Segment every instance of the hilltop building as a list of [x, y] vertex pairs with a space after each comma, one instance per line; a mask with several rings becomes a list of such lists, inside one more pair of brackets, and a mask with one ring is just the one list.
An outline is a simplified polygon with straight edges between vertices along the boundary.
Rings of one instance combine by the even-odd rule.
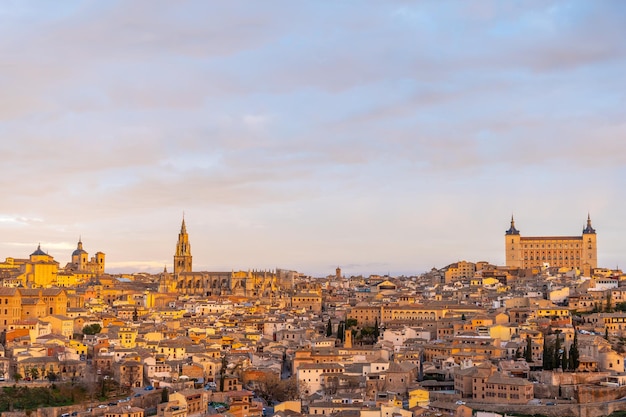
[[105, 254], [99, 251], [90, 259], [88, 254], [83, 248], [82, 242], [79, 238], [77, 249], [73, 251], [70, 262], [63, 268], [59, 267], [59, 262], [52, 256], [42, 250], [40, 245], [27, 259], [7, 258], [5, 262], [0, 262], [0, 279], [2, 287], [23, 287], [34, 288], [41, 287], [46, 288], [54, 286], [67, 287], [74, 287], [85, 282], [91, 278], [104, 274], [105, 264]]
[[549, 236], [523, 237], [515, 226], [514, 218], [511, 217], [510, 227], [505, 233], [506, 266], [526, 269], [531, 268], [538, 268], [547, 265], [582, 270], [585, 275], [590, 275], [591, 270], [597, 267], [597, 239], [596, 230], [592, 227], [590, 218], [588, 214], [587, 222], [580, 236]]
[[11, 330], [13, 325], [21, 320], [39, 319], [43, 317], [55, 315], [65, 316], [67, 312], [68, 298], [66, 290], [59, 288], [16, 288], [0, 287], [0, 301], [6, 307], [0, 310], [0, 331], [5, 330]]
[[71, 258], [71, 262], [66, 265], [65, 270], [77, 273], [81, 273], [93, 276], [104, 274], [105, 266], [105, 254], [102, 252], [97, 252], [90, 260], [88, 254], [84, 249], [82, 239], [79, 238], [77, 249], [73, 251]]

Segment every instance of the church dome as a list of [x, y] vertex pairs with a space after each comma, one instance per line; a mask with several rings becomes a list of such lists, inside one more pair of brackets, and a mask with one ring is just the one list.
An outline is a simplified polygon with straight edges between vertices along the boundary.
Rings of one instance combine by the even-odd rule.
[[87, 253], [83, 248], [82, 240], [79, 240], [77, 247], [77, 248], [72, 254], [72, 256], [79, 256], [83, 254], [87, 254]]
[[32, 256], [36, 256], [45, 255], [43, 256], [47, 255], [46, 253], [42, 251], [40, 245], [38, 245], [37, 250], [30, 255]]

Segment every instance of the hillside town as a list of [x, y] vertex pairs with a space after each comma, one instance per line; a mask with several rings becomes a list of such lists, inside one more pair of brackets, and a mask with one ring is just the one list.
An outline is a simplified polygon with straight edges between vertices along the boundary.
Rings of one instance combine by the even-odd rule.
[[63, 406], [30, 408], [0, 397], [0, 410], [12, 416], [36, 412], [41, 416], [176, 417], [218, 415], [233, 417], [296, 417], [304, 415], [328, 415], [345, 417], [490, 416], [509, 414], [564, 416], [600, 416], [626, 409], [626, 275], [619, 270], [597, 266], [596, 232], [589, 217], [580, 237], [522, 237], [513, 220], [505, 234], [506, 266], [482, 261], [457, 261], [415, 276], [344, 276], [340, 267], [325, 277], [312, 277], [293, 270], [193, 271], [190, 237], [183, 219], [170, 272], [167, 267], [160, 273], [107, 274], [104, 252], [89, 257], [81, 239], [65, 267], [38, 246], [27, 258], [8, 258], [0, 264], [0, 385], [7, 387], [65, 387], [73, 399]]

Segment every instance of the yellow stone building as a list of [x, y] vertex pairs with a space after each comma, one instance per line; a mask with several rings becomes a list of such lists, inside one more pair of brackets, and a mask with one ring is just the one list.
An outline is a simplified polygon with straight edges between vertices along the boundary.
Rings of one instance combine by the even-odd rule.
[[104, 274], [105, 266], [105, 254], [101, 252], [97, 252], [90, 260], [87, 252], [83, 248], [83, 244], [80, 238], [76, 249], [72, 254], [71, 259], [71, 263], [66, 266], [66, 269], [70, 269], [77, 272], [86, 272], [92, 275], [100, 275]]
[[68, 342], [68, 346], [76, 351], [77, 354], [86, 356], [88, 352], [88, 346], [83, 343], [79, 341], [73, 339]]
[[429, 391], [422, 388], [418, 388], [409, 391], [408, 396], [409, 394], [409, 409], [412, 409], [416, 407], [426, 407], [430, 404]]
[[53, 257], [44, 252], [39, 245], [36, 251], [31, 254], [28, 261], [22, 265], [20, 277], [23, 285], [29, 287], [47, 287], [55, 285], [59, 268], [59, 263], [55, 261]]
[[589, 276], [592, 269], [597, 268], [597, 234], [591, 223], [590, 216], [588, 216], [586, 225], [583, 229], [581, 236], [554, 236], [522, 237], [519, 230], [515, 228], [515, 223], [512, 216], [510, 227], [505, 233], [506, 267], [529, 268], [539, 268], [547, 264], [551, 266], [564, 267], [571, 269], [576, 268], [582, 270], [585, 275]]
[[476, 271], [476, 264], [471, 262], [464, 261], [460, 261], [449, 265], [445, 268], [444, 279], [445, 283], [451, 283], [461, 279], [469, 279], [473, 277]]
[[136, 328], [128, 327], [124, 327], [119, 329], [118, 333], [118, 337], [119, 341], [121, 347], [126, 348], [136, 348], [136, 340], [138, 332]]
[[83, 248], [80, 240], [77, 248], [72, 254], [72, 261], [63, 268], [59, 268], [59, 262], [55, 261], [53, 257], [42, 250], [41, 245], [26, 259], [6, 258], [5, 262], [0, 263], [0, 278], [4, 287], [26, 287], [30, 288], [59, 286], [69, 288], [83, 283], [90, 278], [104, 273], [105, 261], [105, 254], [99, 251], [90, 260], [87, 253]]
[[66, 316], [60, 315], [54, 314], [56, 315], [48, 315], [41, 318], [42, 322], [50, 323], [53, 333], [61, 335], [67, 337], [68, 339], [72, 339], [74, 331], [74, 320]]
[[33, 289], [23, 288], [14, 288], [0, 287], [0, 331], [6, 329], [11, 325], [21, 320], [36, 319], [52, 315], [60, 315], [65, 316], [67, 312], [68, 297], [66, 291], [60, 288], [37, 288]]

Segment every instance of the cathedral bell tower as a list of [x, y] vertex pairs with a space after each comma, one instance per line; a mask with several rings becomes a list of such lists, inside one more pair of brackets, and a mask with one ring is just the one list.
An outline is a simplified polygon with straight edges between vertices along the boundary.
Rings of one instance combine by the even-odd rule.
[[186, 229], [185, 221], [183, 217], [180, 233], [178, 236], [178, 240], [174, 257], [174, 275], [177, 276], [183, 272], [192, 272], [192, 257], [190, 248], [189, 239]]

